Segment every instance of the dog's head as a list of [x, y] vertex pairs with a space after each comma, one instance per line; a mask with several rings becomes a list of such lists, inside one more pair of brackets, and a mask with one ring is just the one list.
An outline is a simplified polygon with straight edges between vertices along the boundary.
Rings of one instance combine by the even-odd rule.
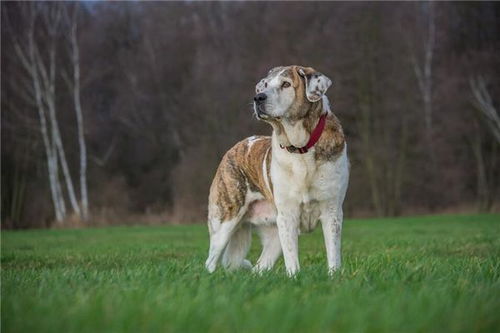
[[329, 78], [310, 67], [294, 66], [287, 66], [285, 67], [276, 67], [270, 70], [267, 76], [260, 81], [256, 86], [256, 94], [254, 98], [254, 112], [258, 118], [266, 121], [279, 120], [283, 118], [294, 119], [299, 119], [304, 117], [312, 103], [315, 103], [321, 100], [327, 89], [331, 86], [332, 82]]

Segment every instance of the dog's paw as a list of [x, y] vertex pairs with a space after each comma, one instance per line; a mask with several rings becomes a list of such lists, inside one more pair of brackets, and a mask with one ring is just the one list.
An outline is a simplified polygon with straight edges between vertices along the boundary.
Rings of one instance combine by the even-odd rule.
[[205, 264], [205, 266], [209, 273], [213, 273], [214, 272], [216, 268], [216, 264], [208, 260], [207, 260]]
[[340, 270], [340, 266], [335, 266], [333, 267], [329, 267], [328, 271], [328, 275], [331, 277], [332, 276], [337, 272]]
[[250, 261], [246, 259], [244, 259], [241, 265], [241, 268], [246, 269], [252, 269], [252, 265]]
[[252, 269], [252, 273], [256, 274], [261, 275], [266, 272], [271, 270], [272, 269], [272, 265], [264, 265], [257, 263]]
[[259, 274], [259, 275], [263, 273], [264, 272], [264, 268], [263, 270], [258, 264], [252, 268], [252, 273]]

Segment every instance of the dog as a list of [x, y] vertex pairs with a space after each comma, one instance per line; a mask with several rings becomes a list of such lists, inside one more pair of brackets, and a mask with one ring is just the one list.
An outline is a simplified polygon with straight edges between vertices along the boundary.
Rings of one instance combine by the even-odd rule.
[[224, 156], [218, 167], [210, 189], [208, 211], [208, 225], [210, 237], [209, 253], [205, 265], [209, 272], [214, 272], [220, 259], [225, 269], [253, 268], [246, 256], [250, 247], [252, 226], [256, 227], [260, 236], [263, 248], [260, 256], [253, 270], [260, 273], [271, 269], [282, 252], [287, 274], [293, 277], [300, 269], [298, 250], [298, 237], [300, 233], [312, 231], [321, 220], [326, 248], [328, 270], [330, 274], [341, 267], [341, 235], [343, 219], [342, 206], [348, 185], [349, 169], [346, 143], [342, 127], [337, 117], [332, 113], [328, 99], [325, 94], [333, 81], [310, 67], [294, 66], [274, 67], [257, 85], [253, 105], [255, 116], [272, 126], [272, 136], [252, 136], [236, 144]]

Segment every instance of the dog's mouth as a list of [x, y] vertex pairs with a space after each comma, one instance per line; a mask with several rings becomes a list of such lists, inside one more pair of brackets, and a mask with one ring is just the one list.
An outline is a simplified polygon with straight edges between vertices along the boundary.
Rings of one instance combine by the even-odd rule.
[[274, 117], [268, 114], [265, 110], [265, 106], [262, 104], [260, 104], [254, 103], [254, 112], [257, 119], [266, 121], [273, 120], [278, 120], [281, 118], [279, 117]]
[[261, 104], [258, 104], [254, 103], [254, 112], [257, 118], [263, 120], [269, 119], [270, 117], [265, 111], [265, 106]]

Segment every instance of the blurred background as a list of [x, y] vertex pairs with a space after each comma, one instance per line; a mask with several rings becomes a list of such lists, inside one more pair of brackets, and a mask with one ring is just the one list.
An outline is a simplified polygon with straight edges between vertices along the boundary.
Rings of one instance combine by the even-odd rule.
[[404, 2], [263, 3], [259, 2], [112, 2], [1, 2], [1, 216], [2, 228], [32, 228], [118, 224], [205, 223], [208, 190], [218, 163], [228, 148], [247, 136], [270, 133], [270, 128], [253, 117], [251, 107], [255, 83], [274, 66], [296, 64], [314, 67], [334, 80], [327, 95], [346, 132], [352, 170], [344, 214], [349, 217], [500, 211], [500, 4], [491, 2]]

